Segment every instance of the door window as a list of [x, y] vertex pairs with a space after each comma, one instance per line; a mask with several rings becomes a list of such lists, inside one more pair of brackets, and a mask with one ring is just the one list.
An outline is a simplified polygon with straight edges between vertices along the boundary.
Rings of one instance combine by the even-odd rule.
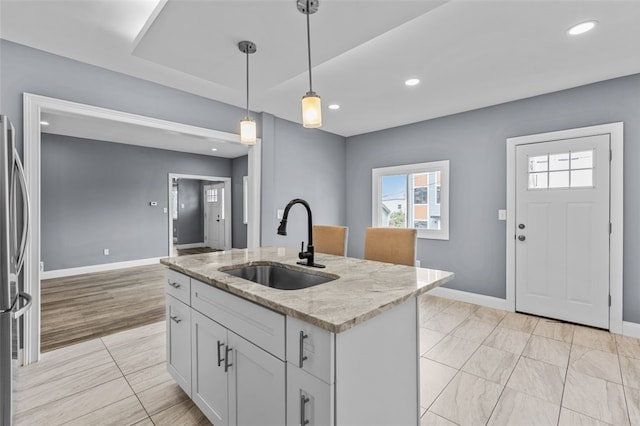
[[554, 189], [583, 188], [594, 188], [593, 178], [594, 150], [586, 150], [588, 151], [569, 152], [528, 157], [528, 190]]

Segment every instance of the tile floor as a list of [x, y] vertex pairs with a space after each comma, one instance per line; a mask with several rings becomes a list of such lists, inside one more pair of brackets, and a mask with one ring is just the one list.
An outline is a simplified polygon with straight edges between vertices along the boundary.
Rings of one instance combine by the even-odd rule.
[[507, 312], [426, 295], [421, 297], [420, 339], [421, 365], [421, 405], [425, 412], [421, 420], [422, 425], [640, 425], [640, 340], [612, 334], [604, 331], [521, 314]]
[[[427, 295], [420, 298], [421, 405], [424, 411], [420, 425], [640, 425], [640, 340], [614, 335], [607, 332], [525, 315], [510, 313]], [[67, 347], [44, 354], [40, 363], [19, 370], [15, 387], [15, 425], [206, 425], [210, 424], [165, 371], [165, 323], [161, 322]]]

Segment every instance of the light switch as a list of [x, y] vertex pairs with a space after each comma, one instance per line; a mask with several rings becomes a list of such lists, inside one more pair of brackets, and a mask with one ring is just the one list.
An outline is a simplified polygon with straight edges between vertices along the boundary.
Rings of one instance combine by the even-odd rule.
[[111, 254], [110, 253], [108, 248], [104, 248], [106, 249], [103, 249], [103, 255], [107, 256], [107, 255]]
[[507, 219], [507, 211], [504, 209], [500, 209], [498, 212], [498, 219], [501, 221], [506, 221]]
[[277, 209], [277, 219], [280, 220], [283, 218], [284, 213], [284, 209]]
[[167, 214], [168, 213], [168, 209], [166, 208], [167, 207], [163, 208], [163, 213]]

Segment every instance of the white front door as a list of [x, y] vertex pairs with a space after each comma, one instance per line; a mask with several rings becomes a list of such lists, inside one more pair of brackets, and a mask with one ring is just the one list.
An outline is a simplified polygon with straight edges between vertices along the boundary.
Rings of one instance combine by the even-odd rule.
[[224, 191], [224, 183], [219, 184], [204, 185], [204, 237], [206, 246], [215, 249], [225, 249], [225, 229], [224, 200], [225, 196]]
[[610, 180], [610, 136], [607, 134], [555, 141], [518, 145], [516, 149], [516, 218], [514, 235], [516, 239], [516, 310], [528, 313], [609, 329], [609, 243], [610, 227], [609, 204]]

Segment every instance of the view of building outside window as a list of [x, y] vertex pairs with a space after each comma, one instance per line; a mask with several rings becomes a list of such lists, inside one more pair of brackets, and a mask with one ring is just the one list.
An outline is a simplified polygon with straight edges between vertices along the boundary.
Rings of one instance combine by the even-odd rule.
[[381, 192], [382, 198], [380, 220], [380, 226], [404, 228], [408, 227], [421, 229], [440, 230], [440, 200], [441, 172], [436, 172], [392, 175], [381, 176]]

